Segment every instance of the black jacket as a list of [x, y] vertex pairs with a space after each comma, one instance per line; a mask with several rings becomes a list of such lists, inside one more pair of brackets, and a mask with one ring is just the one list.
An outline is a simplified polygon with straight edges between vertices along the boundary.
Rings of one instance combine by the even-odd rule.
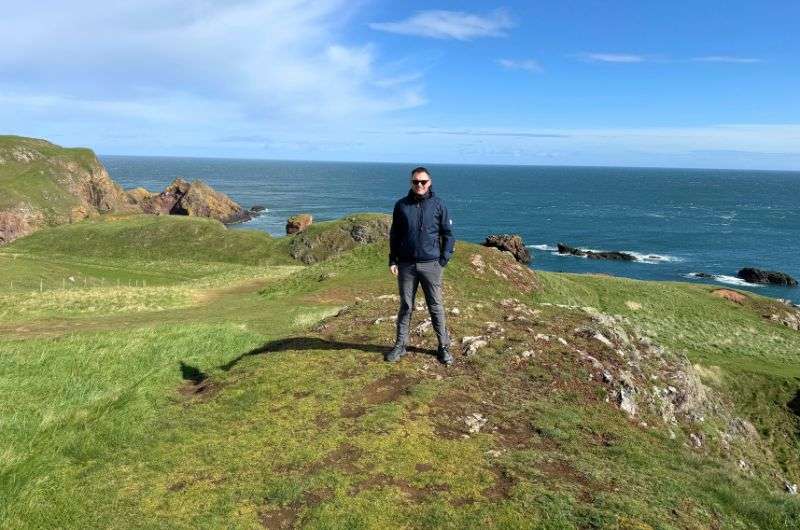
[[452, 221], [443, 200], [436, 196], [432, 188], [421, 198], [411, 191], [395, 204], [390, 234], [390, 245], [389, 264], [393, 265], [402, 262], [418, 262], [438, 260], [442, 267], [446, 265], [454, 251], [454, 238], [452, 228]]

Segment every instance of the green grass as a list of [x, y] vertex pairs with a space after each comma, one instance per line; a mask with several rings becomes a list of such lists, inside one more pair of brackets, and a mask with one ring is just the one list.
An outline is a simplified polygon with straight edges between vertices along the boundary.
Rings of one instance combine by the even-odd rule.
[[[397, 365], [383, 364], [381, 356], [395, 337], [392, 321], [373, 322], [396, 312], [396, 302], [385, 297], [397, 288], [387, 269], [385, 242], [318, 254], [326, 260], [304, 268], [286, 257], [293, 241], [222, 229], [203, 220], [131, 218], [123, 221], [82, 223], [36, 233], [0, 251], [0, 272], [22, 283], [26, 273], [49, 284], [41, 293], [36, 282], [0, 293], [0, 493], [0, 526], [12, 528], [80, 527], [85, 528], [257, 528], [293, 524], [311, 528], [796, 528], [800, 522], [800, 502], [784, 493], [775, 473], [797, 478], [797, 422], [781, 402], [796, 389], [800, 334], [768, 322], [760, 314], [773, 303], [758, 297], [742, 306], [709, 295], [710, 287], [539, 272], [535, 278], [498, 252], [461, 242], [444, 276], [447, 306], [461, 309], [448, 323], [454, 338], [483, 333], [488, 320], [498, 322], [507, 329], [476, 356], [445, 370], [427, 353], [436, 343], [431, 334], [414, 338], [415, 351]], [[534, 359], [521, 363], [515, 354], [530, 347], [532, 332], [562, 336], [593, 354], [597, 345], [572, 336], [572, 330], [588, 320], [584, 311], [544, 304], [587, 306], [625, 315], [670, 349], [684, 351], [731, 406], [757, 424], [770, 454], [749, 447], [755, 468], [752, 476], [738, 471], [736, 457], [688, 447], [688, 426], [675, 426], [676, 439], [650, 415], [645, 428], [605, 401], [605, 389], [589, 380], [587, 368], [558, 343], [538, 348]], [[530, 321], [505, 321], [501, 302], [514, 297], [540, 312]], [[308, 240], [339, 241], [342, 223], [319, 224]], [[478, 411], [489, 419], [482, 432], [468, 435], [462, 417]], [[65, 273], [101, 281], [63, 288], [58, 284]], [[483, 273], [471, 263], [480, 254]]]
[[[68, 149], [40, 140], [15, 136], [0, 136], [0, 155], [5, 161], [0, 167], [0, 188], [3, 192], [0, 196], [0, 209], [12, 207], [20, 203], [26, 203], [35, 209], [42, 211], [48, 221], [54, 222], [67, 216], [71, 208], [78, 205], [78, 200], [58, 181], [64, 165], [71, 164], [78, 168], [88, 171], [97, 165], [95, 154], [90, 150], [78, 148]], [[17, 161], [11, 154], [17, 151], [37, 153], [42, 157], [29, 161]]]
[[212, 262], [257, 265], [269, 265], [294, 263], [290, 256], [274, 248], [276, 240], [264, 232], [253, 230], [229, 229], [216, 220], [195, 217], [173, 216], [134, 215], [120, 219], [108, 218], [93, 219], [40, 231], [17, 241], [7, 247], [5, 252], [75, 256], [75, 248], [80, 248], [81, 256], [106, 260], [163, 261], [180, 261], [203, 264]]

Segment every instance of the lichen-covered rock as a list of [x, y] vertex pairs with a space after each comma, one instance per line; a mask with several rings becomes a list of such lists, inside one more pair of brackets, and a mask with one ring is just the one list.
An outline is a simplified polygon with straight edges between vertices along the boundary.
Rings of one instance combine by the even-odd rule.
[[289, 235], [295, 234], [306, 230], [313, 222], [313, 217], [311, 214], [306, 213], [295, 215], [287, 219], [286, 226], [286, 234]]

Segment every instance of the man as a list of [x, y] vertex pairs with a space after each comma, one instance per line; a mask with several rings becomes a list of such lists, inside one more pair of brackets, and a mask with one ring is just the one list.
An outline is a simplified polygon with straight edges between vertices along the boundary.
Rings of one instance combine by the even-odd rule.
[[438, 360], [445, 365], [452, 364], [453, 358], [449, 351], [450, 341], [446, 327], [442, 288], [442, 272], [454, 252], [454, 240], [451, 221], [444, 201], [433, 193], [430, 173], [425, 167], [418, 167], [411, 171], [411, 188], [407, 195], [395, 203], [390, 234], [390, 245], [389, 264], [391, 273], [397, 277], [400, 297], [400, 307], [398, 312], [396, 341], [392, 350], [385, 355], [385, 361], [395, 362], [405, 355], [411, 317], [417, 288], [421, 284], [439, 345], [437, 353]]

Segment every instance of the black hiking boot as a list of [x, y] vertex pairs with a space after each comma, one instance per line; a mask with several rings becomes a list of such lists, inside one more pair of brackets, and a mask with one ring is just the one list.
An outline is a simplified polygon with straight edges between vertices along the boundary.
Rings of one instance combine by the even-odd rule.
[[384, 360], [388, 362], [397, 362], [402, 356], [406, 355], [407, 352], [404, 345], [399, 344], [395, 344], [391, 351], [387, 352], [384, 356]]
[[437, 352], [437, 360], [441, 363], [448, 366], [452, 364], [454, 360], [452, 355], [449, 351], [448, 346], [442, 346], [440, 345]]

